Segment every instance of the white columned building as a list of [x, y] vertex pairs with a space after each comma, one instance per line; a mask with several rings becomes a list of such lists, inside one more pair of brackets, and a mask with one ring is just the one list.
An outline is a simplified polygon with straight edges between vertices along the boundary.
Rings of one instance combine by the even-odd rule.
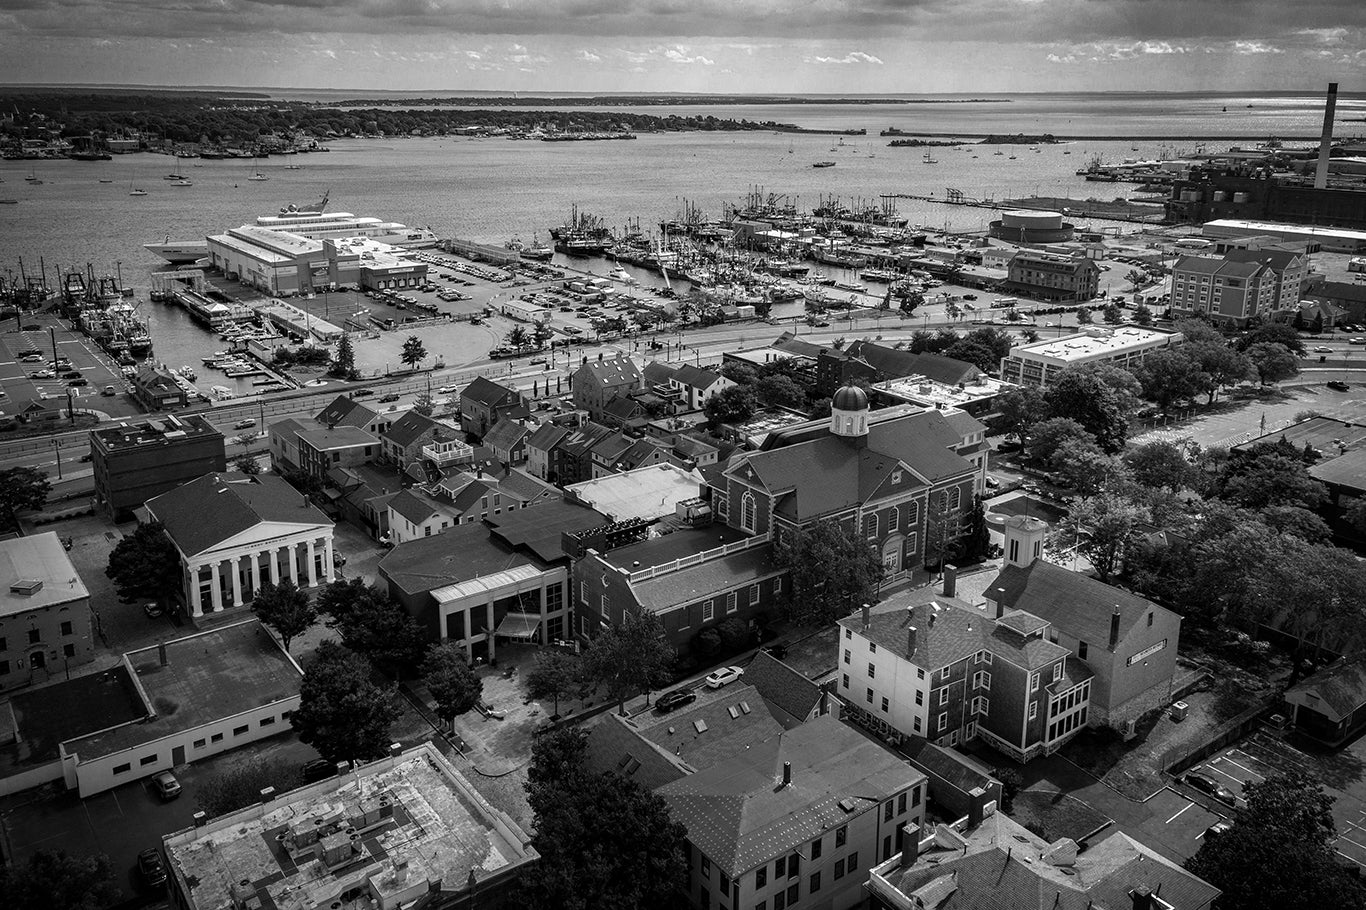
[[327, 584], [334, 579], [332, 536], [334, 523], [283, 480], [269, 475], [251, 477], [228, 472], [206, 475], [146, 502], [150, 519], [161, 522], [180, 555], [183, 575], [183, 601], [192, 618], [248, 605], [263, 583], [277, 583], [286, 578], [307, 589]]

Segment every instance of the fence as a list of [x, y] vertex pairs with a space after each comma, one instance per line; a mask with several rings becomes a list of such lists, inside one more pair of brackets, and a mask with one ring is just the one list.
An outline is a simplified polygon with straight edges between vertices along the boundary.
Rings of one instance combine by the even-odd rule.
[[1212, 754], [1237, 741], [1258, 726], [1260, 716], [1273, 704], [1269, 701], [1263, 701], [1216, 727], [1208, 738], [1199, 743], [1174, 746], [1164, 752], [1159, 762], [1159, 769], [1165, 773], [1178, 774]]

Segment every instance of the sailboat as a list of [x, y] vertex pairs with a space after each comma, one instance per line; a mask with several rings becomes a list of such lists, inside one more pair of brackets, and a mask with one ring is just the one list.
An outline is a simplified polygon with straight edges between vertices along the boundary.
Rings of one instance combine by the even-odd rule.
[[270, 179], [269, 176], [265, 175], [258, 171], [256, 171], [253, 175], [246, 179], [253, 181], [265, 181]]
[[923, 159], [924, 163], [929, 164], [934, 164], [938, 163], [937, 159], [933, 158], [931, 152], [927, 150], [924, 154]]
[[149, 194], [144, 190], [135, 186], [134, 181], [130, 178], [130, 189], [129, 196], [145, 196]]

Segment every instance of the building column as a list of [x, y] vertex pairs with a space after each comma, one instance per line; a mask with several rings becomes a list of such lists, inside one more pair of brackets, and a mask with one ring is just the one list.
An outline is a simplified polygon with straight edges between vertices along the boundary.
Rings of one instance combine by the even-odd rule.
[[297, 588], [299, 581], [298, 562], [298, 555], [297, 544], [291, 544], [287, 547], [288, 559], [288, 573], [290, 579]]
[[471, 626], [471, 607], [467, 604], [461, 607], [462, 615], [464, 639], [463, 638], [467, 663], [472, 667], [474, 663], [473, 646]]
[[237, 607], [241, 606], [243, 602], [241, 580], [241, 558], [237, 557], [230, 561], [233, 598], [233, 606]]
[[494, 605], [491, 599], [486, 605], [487, 613], [487, 625], [486, 636], [488, 656], [491, 663], [495, 656], [494, 612]]
[[213, 612], [218, 612], [223, 609], [222, 594], [219, 572], [220, 564], [216, 562], [210, 565], [211, 573], [211, 599]]
[[307, 576], [309, 587], [316, 587], [318, 583], [316, 568], [316, 560], [315, 541], [309, 538], [306, 545], [307, 563]]
[[278, 548], [272, 548], [269, 552], [269, 571], [270, 583], [274, 585], [278, 585], [280, 581], [280, 574], [278, 560]]
[[192, 617], [201, 617], [203, 613], [201, 599], [201, 591], [199, 577], [199, 566], [190, 566], [187, 571], [187, 576], [189, 585], [188, 598]]
[[251, 594], [254, 600], [257, 591], [259, 591], [260, 581], [259, 553], [254, 552], [249, 555], [251, 576], [251, 582], [250, 586]]
[[331, 584], [335, 579], [335, 572], [333, 542], [331, 538], [324, 538], [324, 581]]

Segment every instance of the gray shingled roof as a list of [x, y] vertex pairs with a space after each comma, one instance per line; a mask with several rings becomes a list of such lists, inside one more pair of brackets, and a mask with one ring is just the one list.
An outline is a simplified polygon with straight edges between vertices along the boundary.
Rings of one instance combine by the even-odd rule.
[[1314, 694], [1329, 706], [1340, 717], [1346, 717], [1366, 703], [1366, 658], [1344, 660], [1321, 670], [1302, 680], [1288, 690], [1285, 694], [1301, 696]]
[[799, 723], [805, 721], [820, 704], [822, 692], [819, 686], [798, 671], [766, 651], [760, 650], [745, 669], [744, 680], [755, 687], [766, 702], [770, 703]]
[[411, 409], [382, 432], [382, 437], [402, 447], [408, 447], [430, 429], [436, 428], [449, 434], [453, 439], [456, 434], [454, 430], [425, 415]]
[[345, 395], [339, 395], [315, 416], [315, 421], [330, 426], [366, 427], [376, 414], [373, 410]]
[[608, 711], [592, 722], [587, 736], [585, 761], [588, 768], [596, 773], [615, 773], [632, 780], [651, 791], [686, 775], [692, 770], [685, 762], [673, 756], [640, 735], [633, 721], [621, 717], [614, 711]]
[[500, 420], [491, 427], [486, 434], [483, 441], [486, 446], [505, 449], [511, 451], [526, 439], [530, 431], [522, 424], [512, 420], [505, 418]]
[[188, 556], [203, 552], [263, 522], [332, 526], [332, 521], [285, 481], [273, 475], [260, 475], [253, 477], [231, 472], [206, 474], [146, 502], [149, 513], [163, 524], [174, 542]]
[[653, 713], [639, 715], [630, 722], [641, 737], [683, 762], [693, 771], [705, 770], [741, 754], [780, 733], [784, 727], [772, 714], [758, 690], [744, 679], [740, 683], [731, 685], [714, 696], [710, 695], [692, 706], [664, 715]]
[[[860, 611], [839, 620], [839, 626], [863, 635], [879, 647], [890, 650], [908, 659], [916, 666], [932, 671], [968, 658], [990, 647], [989, 637], [994, 627], [992, 621], [976, 612], [934, 602], [920, 602], [913, 592], [905, 592], [893, 596], [878, 606], [879, 611], [870, 615], [868, 629], [864, 630]], [[913, 626], [916, 630], [914, 653], [909, 653], [909, 629]]]
[[505, 387], [482, 376], [477, 376], [467, 387], [460, 392], [459, 398], [463, 402], [468, 400], [490, 408], [499, 407], [505, 405], [514, 405], [520, 402], [520, 395], [516, 390]]
[[1166, 611], [1142, 597], [1037, 558], [1029, 567], [1006, 565], [986, 589], [989, 593], [1003, 587], [1002, 599], [1008, 608], [1022, 610], [1044, 619], [1069, 635], [1099, 647], [1108, 646], [1112, 613], [1118, 608], [1121, 614], [1120, 633], [1121, 640], [1144, 618], [1149, 610]]

